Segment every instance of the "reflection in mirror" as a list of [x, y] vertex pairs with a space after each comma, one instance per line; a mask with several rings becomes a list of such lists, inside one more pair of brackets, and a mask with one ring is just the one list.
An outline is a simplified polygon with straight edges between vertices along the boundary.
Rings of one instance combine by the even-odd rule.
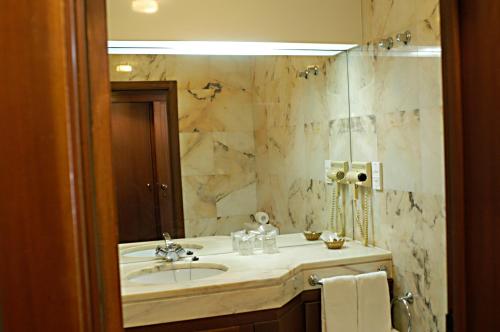
[[[349, 108], [348, 97], [347, 54], [343, 52], [333, 56], [221, 56], [155, 55], [110, 55], [110, 75], [113, 82], [145, 81], [152, 82], [177, 81], [178, 106], [178, 134], [182, 188], [183, 224], [185, 237], [227, 236], [233, 231], [258, 228], [253, 215], [258, 211], [263, 211], [270, 215], [270, 223], [279, 229], [280, 234], [300, 233], [306, 230], [322, 231], [328, 228], [331, 186], [325, 184], [324, 160], [350, 160]], [[133, 182], [138, 172], [130, 169], [137, 166], [145, 172], [154, 173], [158, 166], [152, 160], [169, 149], [155, 149], [154, 144], [162, 144], [154, 133], [157, 118], [154, 103], [150, 106], [132, 100], [135, 108], [144, 106], [144, 110], [127, 110], [137, 119], [129, 122], [126, 137], [129, 141], [123, 148], [128, 157], [136, 161], [116, 163], [114, 167], [124, 168], [123, 182]], [[162, 238], [161, 233], [165, 231], [175, 234], [175, 229], [166, 229], [167, 225], [174, 225], [176, 220], [164, 222], [154, 219], [161, 207], [153, 194], [148, 200], [131, 193], [130, 201], [122, 204], [124, 209], [140, 203], [147, 205], [148, 211], [136, 206], [150, 219], [142, 218], [133, 228], [133, 234], [121, 242], [135, 242]], [[133, 157], [133, 146], [142, 142], [144, 146], [137, 148], [144, 156]], [[120, 214], [120, 230], [127, 226], [123, 223], [134, 223]], [[148, 181], [141, 180], [134, 188], [143, 185], [143, 191], [149, 190]], [[117, 107], [112, 107], [112, 119], [119, 118]], [[159, 181], [150, 174], [152, 184]], [[170, 107], [167, 112], [175, 111], [175, 107]]]

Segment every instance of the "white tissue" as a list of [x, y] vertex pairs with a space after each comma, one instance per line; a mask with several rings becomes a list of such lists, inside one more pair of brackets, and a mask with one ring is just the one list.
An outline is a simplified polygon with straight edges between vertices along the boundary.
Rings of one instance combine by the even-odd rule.
[[269, 221], [269, 215], [267, 213], [263, 212], [256, 212], [254, 216], [257, 222], [263, 225], [267, 224]]

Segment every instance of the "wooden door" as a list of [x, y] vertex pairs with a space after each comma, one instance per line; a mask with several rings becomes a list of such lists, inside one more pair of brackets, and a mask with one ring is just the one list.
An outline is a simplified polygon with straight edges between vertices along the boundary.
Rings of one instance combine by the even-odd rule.
[[0, 206], [0, 251], [3, 255], [0, 277], [0, 331], [69, 331], [89, 332], [122, 331], [122, 325], [119, 286], [116, 224], [111, 169], [111, 158], [109, 110], [109, 88], [106, 45], [105, 2], [101, 0], [39, 0], [31, 2], [3, 1], [0, 13], [0, 57], [3, 68], [0, 92], [2, 119], [0, 123], [0, 185], [4, 188]]
[[500, 331], [500, 325], [498, 304], [500, 292], [500, 222], [498, 196], [500, 181], [498, 174], [500, 167], [500, 97], [500, 52], [498, 20], [500, 16], [500, 2], [496, 0], [467, 1], [441, 0], [443, 68], [446, 187], [448, 275], [448, 302], [449, 310], [447, 331], [463, 332], [468, 331]]
[[119, 224], [119, 242], [132, 242], [140, 240], [156, 240], [161, 231], [161, 227], [155, 206], [155, 181], [153, 128], [153, 109], [150, 103], [113, 102], [111, 107], [112, 119], [112, 136], [113, 166]]
[[[113, 164], [118, 211], [120, 242], [134, 242], [160, 239], [165, 231], [176, 237], [183, 237], [182, 191], [180, 184], [180, 163], [177, 124], [177, 112], [175, 96], [171, 91], [176, 87], [170, 83], [167, 90], [147, 89], [151, 83], [122, 83], [113, 85], [112, 102]], [[143, 85], [144, 89], [132, 89]]]

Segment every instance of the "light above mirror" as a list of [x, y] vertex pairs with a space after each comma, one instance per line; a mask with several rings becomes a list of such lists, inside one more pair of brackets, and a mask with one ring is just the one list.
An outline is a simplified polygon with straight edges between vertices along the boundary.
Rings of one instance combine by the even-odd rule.
[[108, 54], [159, 54], [182, 55], [245, 55], [249, 56], [268, 55], [297, 56], [333, 56], [357, 46], [354, 44], [328, 44], [306, 43], [286, 43], [264, 42], [232, 42], [210, 41], [108, 41]]
[[132, 4], [132, 10], [139, 13], [149, 14], [153, 14], [157, 12], [159, 8], [159, 5], [157, 0], [133, 0], [131, 6]]
[[120, 64], [116, 66], [115, 69], [118, 72], [132, 72], [133, 68], [131, 65], [127, 64]]

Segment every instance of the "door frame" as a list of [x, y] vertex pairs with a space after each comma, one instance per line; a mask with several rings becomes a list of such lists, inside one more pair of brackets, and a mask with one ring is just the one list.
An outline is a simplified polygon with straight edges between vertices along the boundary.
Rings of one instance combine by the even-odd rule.
[[9, 197], [0, 201], [0, 252], [5, 253], [2, 260], [3, 268], [0, 274], [0, 307], [2, 311], [2, 331], [52, 330], [79, 331], [122, 331], [121, 302], [119, 283], [116, 216], [112, 181], [106, 19], [106, 5], [104, 0], [42, 0], [26, 3], [8, 0], [6, 4], [7, 10], [0, 11], [0, 41], [6, 51], [0, 53], [4, 69], [0, 96], [2, 105], [10, 109], [0, 127], [3, 140], [0, 151], [2, 156], [0, 181]]
[[[171, 192], [173, 200], [172, 206], [174, 217], [174, 232], [173, 236], [180, 238], [185, 236], [184, 217], [183, 207], [182, 186], [181, 161], [180, 153], [179, 136], [178, 102], [177, 91], [177, 81], [131, 81], [117, 82], [113, 81], [111, 84], [111, 91], [115, 92], [124, 91], [136, 91], [153, 92], [157, 93], [166, 100], [167, 107], [166, 111], [168, 128], [168, 145], [171, 158], [170, 157], [171, 181]], [[162, 226], [171, 226], [166, 224], [162, 218]], [[145, 101], [142, 95], [140, 101]], [[157, 121], [157, 115], [154, 115], [155, 121]]]
[[498, 261], [500, 228], [498, 213], [498, 198], [500, 159], [499, 151], [500, 139], [498, 132], [500, 125], [500, 99], [497, 94], [500, 89], [500, 68], [497, 63], [500, 56], [500, 31], [497, 24], [500, 7], [498, 0], [465, 1], [453, 0], [440, 0], [443, 64], [444, 127], [445, 155], [447, 231], [448, 300], [447, 331], [461, 332], [472, 331], [499, 331], [500, 327], [497, 315], [500, 273]]

